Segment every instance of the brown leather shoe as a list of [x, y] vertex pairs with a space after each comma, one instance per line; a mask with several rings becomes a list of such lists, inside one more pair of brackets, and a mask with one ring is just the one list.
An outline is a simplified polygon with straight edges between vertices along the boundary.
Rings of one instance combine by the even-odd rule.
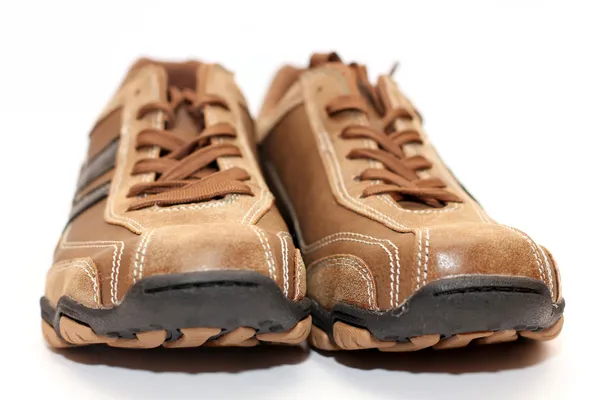
[[549, 252], [519, 230], [493, 222], [477, 202], [468, 194], [440, 159], [423, 131], [420, 116], [388, 76], [381, 76], [375, 85], [369, 83], [364, 65], [345, 65], [336, 54], [314, 54], [307, 69], [284, 66], [274, 78], [259, 119], [257, 132], [263, 163], [277, 196], [286, 205], [307, 265], [307, 294], [312, 300], [313, 330], [309, 339], [314, 346], [326, 350], [377, 348], [384, 351], [412, 351], [432, 346], [439, 349], [466, 346], [469, 342], [488, 343], [512, 341], [520, 336], [540, 340], [552, 339], [560, 332], [564, 305], [558, 270]]
[[140, 60], [129, 72], [124, 82], [100, 116], [91, 132], [87, 160], [82, 168], [70, 218], [56, 249], [54, 263], [48, 272], [45, 295], [41, 300], [44, 336], [51, 345], [58, 347], [99, 343], [130, 348], [217, 346], [252, 346], [261, 342], [299, 343], [305, 339], [310, 329], [310, 302], [305, 296], [305, 268], [260, 172], [255, 158], [254, 127], [243, 98], [230, 73], [220, 66], [195, 62], [169, 63]]

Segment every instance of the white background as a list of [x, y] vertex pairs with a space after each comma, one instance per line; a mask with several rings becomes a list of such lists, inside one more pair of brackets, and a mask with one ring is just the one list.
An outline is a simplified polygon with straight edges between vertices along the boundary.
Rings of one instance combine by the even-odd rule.
[[[0, 186], [2, 249], [0, 298], [1, 306], [0, 398], [206, 398], [218, 398], [455, 399], [562, 399], [597, 398], [598, 328], [598, 203], [600, 111], [600, 10], [596, 1], [423, 1], [417, 2], [385, 1], [209, 1], [138, 1], [52, 1], [1, 1], [0, 6]], [[399, 60], [402, 64], [395, 77], [424, 115], [426, 128], [447, 163], [496, 220], [521, 228], [553, 251], [561, 267], [567, 304], [565, 329], [557, 341], [540, 345], [521, 343], [453, 351], [410, 354], [355, 353], [331, 355], [299, 348], [275, 348], [240, 350], [131, 351], [102, 348], [53, 353], [42, 343], [38, 302], [54, 247], [66, 220], [79, 166], [86, 151], [88, 130], [130, 64], [140, 55], [177, 59], [192, 57], [219, 62], [233, 70], [252, 107], [256, 112], [273, 73], [284, 61], [304, 65], [312, 51], [336, 49], [344, 58], [368, 63], [373, 77]]]

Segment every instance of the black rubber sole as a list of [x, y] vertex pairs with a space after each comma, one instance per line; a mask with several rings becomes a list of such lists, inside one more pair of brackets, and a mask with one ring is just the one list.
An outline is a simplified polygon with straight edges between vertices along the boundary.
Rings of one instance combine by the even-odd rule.
[[167, 341], [177, 340], [181, 335], [180, 329], [187, 328], [207, 327], [220, 328], [222, 332], [216, 337], [241, 327], [251, 327], [259, 333], [274, 333], [287, 331], [310, 314], [310, 300], [306, 298], [297, 302], [287, 299], [275, 282], [268, 277], [255, 272], [234, 270], [235, 271], [205, 271], [181, 274], [158, 275], [145, 278], [133, 285], [119, 305], [109, 309], [93, 309], [80, 304], [65, 295], [59, 300], [56, 308], [52, 307], [46, 298], [41, 297], [42, 318], [51, 325], [60, 337], [59, 320], [63, 315], [88, 326], [98, 335], [123, 338], [135, 338], [135, 333], [156, 330], [167, 330]]
[[523, 330], [536, 331], [550, 327], [562, 316], [565, 304], [563, 300], [553, 304], [550, 291], [544, 283], [538, 280], [528, 278], [497, 276], [460, 276], [436, 281], [428, 284], [415, 293], [399, 308], [383, 312], [365, 310], [356, 306], [344, 303], [337, 304], [330, 312], [326, 310], [313, 300], [312, 305], [313, 323], [333, 338], [333, 325], [338, 321], [369, 330], [374, 337], [383, 341], [407, 342], [409, 338], [432, 334], [439, 334], [441, 339], [461, 333], [484, 331]]

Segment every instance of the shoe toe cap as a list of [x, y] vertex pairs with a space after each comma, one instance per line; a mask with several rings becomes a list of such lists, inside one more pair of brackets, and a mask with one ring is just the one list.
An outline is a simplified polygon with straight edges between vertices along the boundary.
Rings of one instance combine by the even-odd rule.
[[244, 270], [258, 272], [271, 278], [287, 293], [293, 292], [295, 270], [298, 266], [298, 256], [291, 237], [287, 232], [269, 232], [255, 226], [224, 224], [209, 224], [201, 226], [170, 226], [157, 229], [147, 235], [151, 237], [138, 245], [144, 254], [143, 267], [141, 257], [134, 258], [133, 271], [136, 280], [153, 275], [185, 273], [212, 270]]
[[428, 229], [422, 236], [425, 262], [430, 264], [427, 281], [431, 281], [457, 275], [494, 275], [528, 277], [543, 281], [550, 289], [554, 291], [555, 281], [554, 265], [548, 253], [528, 236], [519, 230], [507, 226], [491, 224], [458, 224]]

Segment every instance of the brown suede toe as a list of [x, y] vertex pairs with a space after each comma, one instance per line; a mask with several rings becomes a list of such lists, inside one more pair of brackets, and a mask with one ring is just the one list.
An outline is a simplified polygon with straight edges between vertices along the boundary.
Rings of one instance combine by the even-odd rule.
[[336, 53], [313, 54], [307, 67], [285, 66], [276, 73], [259, 117], [257, 135], [264, 170], [295, 232], [307, 265], [308, 296], [312, 299], [314, 326], [310, 342], [322, 349], [357, 349], [373, 347], [391, 351], [409, 351], [432, 346], [447, 348], [467, 345], [471, 340], [489, 343], [513, 340], [520, 336], [548, 340], [560, 331], [564, 301], [561, 297], [558, 271], [550, 254], [524, 233], [493, 221], [463, 187], [441, 160], [423, 129], [421, 116], [388, 75], [380, 76], [375, 84], [370, 83], [365, 66], [355, 63], [345, 64]]
[[245, 101], [230, 72], [218, 65], [197, 62], [169, 63], [143, 59], [134, 65], [92, 129], [87, 160], [82, 167], [71, 214], [55, 252], [54, 262], [48, 273], [45, 295], [41, 300], [44, 336], [53, 347], [103, 343], [119, 347], [144, 348], [162, 346], [168, 347], [223, 346], [251, 346], [262, 342], [301, 343], [310, 330], [309, 301], [304, 297], [306, 290], [304, 265], [262, 175], [255, 157], [254, 126]]

